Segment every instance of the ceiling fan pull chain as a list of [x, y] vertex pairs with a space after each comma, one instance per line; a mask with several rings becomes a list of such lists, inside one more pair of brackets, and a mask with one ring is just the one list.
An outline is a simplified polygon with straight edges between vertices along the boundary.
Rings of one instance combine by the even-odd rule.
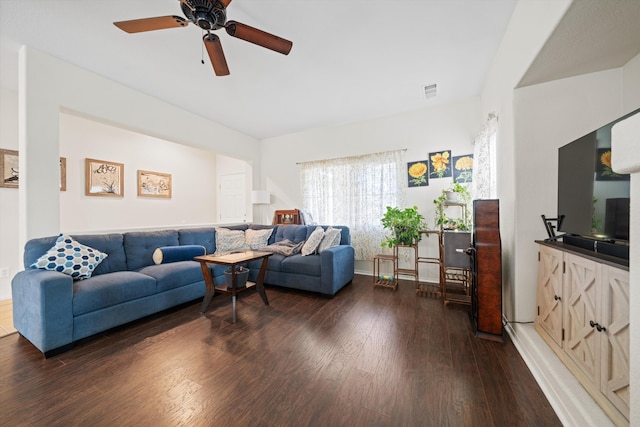
[[[200, 45], [201, 47], [201, 62], [204, 66], [205, 63], [204, 58], [204, 44], [201, 43]], [[204, 30], [202, 30], [203, 38], [204, 36]]]

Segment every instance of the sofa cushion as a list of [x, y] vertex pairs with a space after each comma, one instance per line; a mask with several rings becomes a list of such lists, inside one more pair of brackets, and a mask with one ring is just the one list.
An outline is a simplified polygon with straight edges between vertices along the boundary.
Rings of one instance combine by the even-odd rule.
[[284, 273], [291, 273], [315, 276], [321, 276], [321, 256], [319, 255], [304, 256], [300, 255], [292, 255], [294, 256], [285, 257], [281, 263], [281, 271]]
[[324, 236], [324, 229], [318, 225], [311, 233], [307, 238], [306, 241], [301, 250], [301, 255], [306, 256], [315, 253]]
[[267, 245], [269, 245], [275, 243], [276, 233], [278, 226], [257, 224], [251, 224], [248, 229], [256, 230], [260, 230], [269, 229], [273, 230], [271, 234], [267, 243]]
[[73, 285], [73, 314], [76, 316], [116, 305], [122, 303], [147, 296], [152, 295], [156, 293], [156, 280], [149, 276], [137, 272], [127, 271], [121, 271], [108, 274], [99, 275], [82, 281], [75, 281]]
[[179, 240], [179, 245], [201, 245], [205, 247], [207, 255], [214, 253], [216, 248], [215, 243], [215, 228], [194, 228], [192, 229], [184, 229], [178, 230]]
[[72, 237], [81, 243], [96, 249], [108, 255], [95, 269], [92, 276], [118, 271], [123, 271], [127, 270], [126, 258], [123, 243], [123, 235], [118, 233], [110, 234], [86, 235], [73, 235]]
[[[108, 255], [94, 270], [92, 276], [103, 274], [115, 271], [122, 271], [127, 270], [126, 258], [123, 245], [123, 234], [98, 234], [96, 235], [71, 235], [75, 240], [82, 244], [96, 249]], [[55, 244], [58, 236], [48, 236], [50, 237], [35, 238], [28, 241], [25, 245], [23, 257], [24, 267], [28, 268], [45, 252]]]
[[205, 255], [206, 251], [205, 247], [201, 245], [184, 245], [180, 246], [157, 247], [152, 256], [153, 260], [155, 264], [164, 264], [182, 261], [193, 260], [193, 257]]
[[[267, 270], [281, 272], [282, 270], [282, 261], [287, 257], [281, 254], [275, 253], [268, 258]], [[248, 262], [248, 266], [249, 268], [257, 271], [261, 268], [262, 260], [258, 259], [259, 260], [253, 260]]]
[[39, 258], [54, 245], [56, 241], [59, 236], [48, 236], [50, 237], [35, 238], [28, 241], [25, 245], [23, 256], [23, 260], [24, 266], [27, 269]]
[[[306, 240], [307, 234], [307, 226], [301, 225], [289, 225], [285, 226], [279, 226], [276, 230], [276, 235], [275, 242], [279, 242], [286, 239], [290, 240], [295, 243], [299, 243]], [[313, 229], [316, 227], [310, 227]]]
[[157, 292], [162, 292], [167, 290], [181, 287], [193, 283], [203, 281], [202, 271], [199, 263], [195, 261], [180, 261], [171, 263], [158, 265], [154, 265], [141, 268], [138, 272], [139, 273], [152, 277], [157, 281]]
[[227, 265], [209, 264], [209, 268], [211, 272], [214, 283], [217, 286], [226, 284], [226, 280], [224, 272], [228, 267]]
[[172, 246], [178, 246], [179, 242], [177, 230], [162, 230], [162, 231], [128, 232], [124, 234], [124, 246], [127, 259], [127, 263], [128, 269], [134, 271], [146, 266], [153, 265], [153, 253], [157, 247]]
[[234, 250], [249, 249], [245, 241], [244, 230], [233, 230], [226, 228], [216, 228], [216, 253], [226, 252]]
[[341, 234], [341, 230], [332, 227], [328, 227], [323, 236], [323, 238], [318, 247], [317, 250], [318, 253], [322, 253], [325, 250], [331, 247], [337, 246], [340, 244]]
[[260, 230], [253, 229], [249, 228], [250, 229], [245, 230], [245, 241], [248, 247], [253, 250], [257, 250], [264, 247], [268, 245], [268, 241], [273, 233], [273, 228], [268, 228]]
[[52, 247], [32, 264], [29, 268], [34, 268], [60, 272], [80, 280], [90, 278], [94, 270], [108, 255], [98, 250], [82, 244], [71, 237], [61, 233]]
[[333, 228], [340, 229], [341, 231], [341, 236], [339, 244], [342, 245], [351, 245], [351, 240], [350, 231], [349, 227], [345, 226], [333, 226]]

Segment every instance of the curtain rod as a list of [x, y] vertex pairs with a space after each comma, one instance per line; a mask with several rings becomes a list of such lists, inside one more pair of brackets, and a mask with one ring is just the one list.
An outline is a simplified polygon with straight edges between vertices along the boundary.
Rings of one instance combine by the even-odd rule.
[[330, 161], [335, 160], [344, 159], [352, 157], [359, 157], [369, 155], [373, 155], [387, 153], [397, 151], [407, 151], [407, 148], [402, 148], [404, 149], [393, 150], [381, 152], [369, 153], [362, 154], [358, 155], [341, 157], [328, 159], [314, 160], [302, 162], [296, 162], [296, 165], [318, 161]]

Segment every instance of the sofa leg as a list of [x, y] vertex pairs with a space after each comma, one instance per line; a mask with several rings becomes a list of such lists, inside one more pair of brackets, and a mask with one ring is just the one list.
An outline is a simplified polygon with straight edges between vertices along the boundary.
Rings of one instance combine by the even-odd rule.
[[49, 358], [57, 355], [70, 350], [74, 347], [74, 343], [71, 343], [66, 345], [44, 352], [44, 356], [45, 358]]

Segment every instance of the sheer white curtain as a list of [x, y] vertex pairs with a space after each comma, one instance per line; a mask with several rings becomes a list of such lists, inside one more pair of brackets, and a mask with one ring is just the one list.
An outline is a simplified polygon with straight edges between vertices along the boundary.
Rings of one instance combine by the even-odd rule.
[[341, 158], [300, 163], [300, 172], [303, 209], [312, 213], [315, 220], [320, 224], [349, 226], [357, 260], [371, 260], [374, 255], [380, 252], [384, 234], [380, 220], [386, 211], [386, 206], [403, 206], [405, 191], [403, 150]]
[[482, 129], [474, 141], [474, 163], [471, 193], [472, 199], [491, 199], [497, 197], [497, 174], [496, 151], [497, 125], [498, 118], [494, 113], [490, 113], [486, 122]]

